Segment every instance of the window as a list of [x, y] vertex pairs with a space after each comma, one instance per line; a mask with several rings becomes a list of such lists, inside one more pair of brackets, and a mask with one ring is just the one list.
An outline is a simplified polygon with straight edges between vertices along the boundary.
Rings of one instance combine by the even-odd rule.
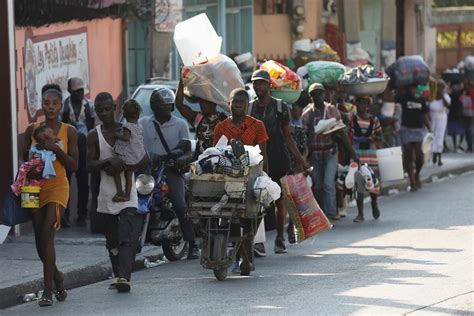
[[289, 14], [290, 2], [289, 0], [255, 0], [254, 4], [255, 12], [256, 15], [262, 15], [283, 14]]

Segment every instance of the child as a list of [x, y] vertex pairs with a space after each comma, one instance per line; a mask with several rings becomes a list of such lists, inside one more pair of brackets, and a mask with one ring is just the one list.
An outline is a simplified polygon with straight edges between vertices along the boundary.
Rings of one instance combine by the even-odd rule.
[[39, 149], [37, 145], [42, 145], [48, 140], [56, 142], [56, 138], [52, 129], [46, 126], [41, 126], [33, 131], [33, 137], [37, 143], [31, 146], [30, 153], [30, 160], [21, 164], [16, 181], [11, 185], [12, 192], [18, 197], [21, 193], [21, 188], [23, 185], [36, 186], [41, 186], [45, 182], [42, 180], [31, 180], [25, 179], [31, 170], [35, 170], [38, 172], [42, 171], [42, 179], [53, 179], [56, 175], [53, 165], [53, 162], [56, 158], [53, 152], [46, 150]]
[[133, 169], [128, 167], [135, 165], [141, 161], [146, 154], [143, 143], [143, 132], [142, 127], [137, 123], [141, 112], [141, 106], [134, 100], [129, 100], [124, 103], [122, 110], [123, 114], [127, 121], [122, 127], [121, 133], [118, 133], [114, 136], [117, 138], [114, 149], [119, 158], [123, 160], [127, 166], [125, 173], [125, 179], [126, 183], [124, 192], [122, 188], [122, 184], [120, 174], [114, 177], [117, 193], [112, 200], [115, 202], [125, 202], [130, 200], [130, 195], [132, 184], [132, 179]]

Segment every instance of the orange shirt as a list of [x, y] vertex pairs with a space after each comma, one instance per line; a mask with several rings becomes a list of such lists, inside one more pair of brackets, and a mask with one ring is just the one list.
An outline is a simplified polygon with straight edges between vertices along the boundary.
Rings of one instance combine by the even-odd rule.
[[267, 133], [263, 122], [259, 120], [247, 115], [245, 118], [243, 123], [236, 127], [233, 127], [231, 117], [217, 124], [214, 131], [214, 136], [213, 141], [214, 145], [216, 144], [222, 135], [225, 135], [229, 141], [232, 139], [237, 139], [241, 141], [244, 145], [255, 146], [262, 143], [266, 142], [269, 138]]

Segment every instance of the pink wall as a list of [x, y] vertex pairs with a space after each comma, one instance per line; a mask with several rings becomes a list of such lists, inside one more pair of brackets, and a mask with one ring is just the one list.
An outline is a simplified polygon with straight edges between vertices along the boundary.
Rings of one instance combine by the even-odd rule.
[[38, 36], [49, 35], [60, 32], [81, 29], [87, 29], [87, 39], [89, 68], [90, 88], [89, 98], [93, 100], [99, 92], [106, 91], [112, 94], [115, 99], [119, 98], [122, 92], [123, 64], [123, 20], [107, 18], [81, 22], [77, 21], [65, 23], [59, 23], [37, 28], [17, 28], [16, 33], [17, 73], [18, 117], [18, 133], [23, 133], [29, 123], [30, 119], [28, 115], [26, 100], [24, 70], [24, 55], [26, 35], [28, 31], [31, 36]]

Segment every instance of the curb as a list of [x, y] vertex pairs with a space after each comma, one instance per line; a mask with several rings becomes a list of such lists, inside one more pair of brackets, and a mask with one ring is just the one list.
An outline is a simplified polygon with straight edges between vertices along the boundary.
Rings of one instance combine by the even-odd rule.
[[[73, 270], [64, 272], [65, 278], [65, 288], [69, 290], [80, 287], [92, 284], [109, 279], [112, 274], [112, 269], [109, 261], [104, 261], [96, 264]], [[0, 289], [0, 310], [24, 303], [23, 302], [23, 296], [28, 293], [38, 293], [43, 287], [43, 278], [39, 278], [32, 281]], [[153, 255], [142, 255], [136, 258], [133, 267], [133, 272], [145, 269], [144, 263], [144, 259], [151, 261], [161, 260], [163, 257], [163, 253]]]
[[[450, 175], [459, 175], [474, 170], [474, 164], [470, 164], [447, 170], [441, 170], [430, 175], [422, 176], [421, 181], [423, 184], [435, 182], [434, 178], [438, 178], [438, 179], [447, 177]], [[381, 195], [390, 195], [388, 192], [395, 189], [401, 192], [406, 190], [409, 185], [408, 179], [404, 179], [395, 183], [384, 186], [382, 185], [381, 191]]]

